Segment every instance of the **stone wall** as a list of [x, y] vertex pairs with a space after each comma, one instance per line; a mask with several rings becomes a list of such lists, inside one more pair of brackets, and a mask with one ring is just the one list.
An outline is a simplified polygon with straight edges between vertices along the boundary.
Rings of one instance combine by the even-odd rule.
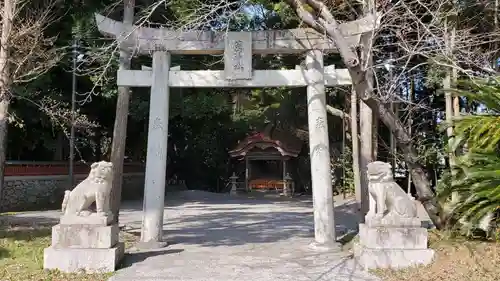
[[[67, 162], [13, 161], [7, 161], [4, 172], [4, 187], [0, 195], [0, 203], [1, 211], [21, 211], [51, 209], [59, 209], [64, 195], [64, 191], [72, 188], [69, 183], [69, 166]], [[144, 184], [144, 167], [143, 163], [125, 163], [123, 169], [124, 174], [123, 189], [123, 200], [136, 199], [143, 194]], [[90, 170], [90, 163], [85, 163], [79, 162], [74, 164], [73, 170], [76, 182], [79, 182], [87, 176]]]
[[[62, 201], [65, 190], [70, 189], [69, 183], [67, 175], [37, 175], [35, 176], [6, 176], [4, 179], [4, 187], [1, 205], [4, 212], [13, 211], [43, 210], [44, 209], [59, 209]], [[144, 187], [144, 173], [124, 173], [122, 199], [126, 200], [142, 198]], [[86, 174], [80, 174], [75, 176], [77, 183], [86, 178]]]

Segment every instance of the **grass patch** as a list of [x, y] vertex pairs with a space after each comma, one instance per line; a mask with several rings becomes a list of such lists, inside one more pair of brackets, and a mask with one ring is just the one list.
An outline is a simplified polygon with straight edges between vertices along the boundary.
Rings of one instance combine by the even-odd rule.
[[372, 272], [385, 281], [456, 281], [496, 281], [500, 280], [500, 242], [480, 240], [468, 240], [464, 238], [452, 238], [448, 235], [437, 231], [431, 231], [429, 234], [429, 241], [430, 247], [436, 251], [435, 261], [431, 265], [399, 270], [375, 270]]
[[125, 246], [125, 249], [129, 249], [133, 247], [139, 240], [139, 236], [133, 234], [128, 232], [122, 231], [121, 230], [119, 235], [121, 243], [122, 242], [124, 242]]
[[[56, 270], [50, 271], [43, 269], [43, 250], [51, 244], [51, 226], [7, 226], [0, 230], [0, 281], [24, 281], [28, 280], [45, 281], [102, 281], [107, 280], [113, 273], [99, 274], [88, 274], [80, 273], [68, 274], [60, 272]], [[136, 237], [130, 234], [125, 233], [121, 233], [120, 238], [129, 246], [136, 241]]]

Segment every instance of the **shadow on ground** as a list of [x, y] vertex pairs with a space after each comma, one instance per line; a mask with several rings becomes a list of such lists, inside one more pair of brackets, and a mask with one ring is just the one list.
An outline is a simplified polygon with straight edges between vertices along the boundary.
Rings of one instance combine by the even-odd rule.
[[[305, 196], [290, 199], [278, 198], [235, 196], [196, 191], [187, 191], [174, 193], [167, 192], [166, 199], [164, 234], [165, 238], [172, 246], [159, 250], [127, 253], [119, 271], [109, 280], [118, 281], [157, 280], [170, 281], [179, 280], [231, 281], [236, 280], [286, 281], [313, 280], [351, 281], [374, 280], [367, 273], [360, 271], [354, 260], [346, 252], [316, 252], [307, 247], [314, 237], [312, 206], [312, 198]], [[50, 226], [59, 223], [60, 210], [42, 212], [30, 212], [0, 217], [9, 228], [8, 236], [14, 239], [30, 239], [22, 233], [23, 228], [34, 230], [30, 235], [50, 235]], [[336, 202], [335, 215], [337, 233], [341, 242], [345, 243], [355, 235], [359, 221], [357, 204], [348, 200]], [[120, 214], [120, 222], [124, 227], [123, 231], [139, 236], [142, 219], [142, 200], [133, 202], [124, 202]], [[8, 249], [0, 249], [0, 257], [9, 257]]]
[[0, 215], [0, 230], [16, 227], [50, 227], [58, 223], [59, 223], [59, 218], [54, 218], [49, 216], [45, 216], [42, 210], [39, 214], [33, 213], [35, 212], [17, 214], [9, 215], [11, 214], [4, 215]]
[[[45, 238], [50, 236], [51, 232], [51, 226], [57, 223], [57, 221], [44, 216], [18, 217], [15, 215], [1, 215], [0, 220], [0, 243], [6, 243], [7, 249], [0, 246], [0, 259], [11, 257], [10, 251], [8, 246], [19, 241], [26, 242], [37, 240], [39, 238]], [[22, 243], [18, 245], [23, 245]]]
[[[310, 199], [294, 200], [251, 199], [200, 193], [196, 194], [187, 192], [176, 197], [167, 195], [165, 215], [164, 238], [171, 246], [161, 251], [152, 251], [144, 253], [133, 253], [126, 257], [123, 269], [109, 280], [114, 281], [157, 280], [167, 281], [180, 280], [231, 281], [235, 280], [288, 281], [310, 280], [357, 281], [377, 280], [359, 267], [351, 255], [342, 251], [315, 251], [307, 246], [314, 240], [314, 220], [312, 212], [312, 203]], [[346, 243], [354, 237], [359, 222], [358, 209], [356, 202], [344, 201], [335, 207], [336, 228], [340, 243]], [[140, 221], [129, 221], [126, 231], [140, 236]], [[132, 212], [132, 207], [123, 213]]]
[[134, 252], [126, 253], [122, 262], [119, 267], [121, 269], [129, 267], [136, 263], [138, 263], [152, 257], [179, 253], [183, 251], [182, 249], [163, 249], [165, 250], [161, 250], [142, 252]]
[[[235, 196], [228, 193], [217, 193], [195, 190], [188, 190], [186, 191], [179, 191], [167, 192], [165, 196], [165, 202], [167, 207], [177, 207], [181, 206], [185, 208], [193, 208], [193, 206], [183, 206], [187, 204], [200, 204], [217, 205], [238, 204], [242, 204], [248, 208], [265, 203], [274, 204], [286, 204], [292, 202], [296, 204], [308, 205], [313, 203], [310, 196], [306, 195], [289, 198], [281, 196], [271, 193], [265, 194], [261, 192], [257, 192], [246, 194], [242, 194]], [[141, 198], [136, 201], [128, 201], [124, 202], [121, 211], [142, 211], [143, 207], [143, 198]]]
[[[261, 243], [272, 243], [297, 237], [304, 238], [314, 238], [313, 215], [311, 211], [312, 202], [306, 198], [300, 201], [276, 201], [269, 199], [256, 199], [236, 198], [219, 194], [196, 194], [185, 192], [170, 200], [167, 199], [167, 209], [165, 213], [164, 237], [171, 244], [179, 244], [196, 245], [204, 247], [232, 246]], [[335, 208], [336, 229], [341, 243], [348, 243], [357, 230], [359, 219], [356, 203], [348, 203]], [[126, 232], [139, 236], [140, 228], [129, 228]], [[182, 209], [181, 215], [175, 213]], [[171, 201], [177, 203], [173, 207]]]
[[51, 232], [51, 228], [49, 227], [43, 227], [39, 228], [15, 228], [3, 230], [0, 230], [0, 237], [3, 238], [12, 239], [18, 241], [31, 241], [37, 238], [50, 236]]
[[21, 217], [14, 215], [2, 215], [1, 219], [0, 234], [0, 238], [12, 239], [18, 241], [30, 241], [40, 237], [45, 237], [50, 236], [51, 232], [51, 227], [59, 222], [57, 219], [52, 218], [41, 215], [32, 215], [28, 217]]
[[8, 250], [1, 247], [0, 248], [0, 259], [7, 258], [10, 256], [9, 252]]

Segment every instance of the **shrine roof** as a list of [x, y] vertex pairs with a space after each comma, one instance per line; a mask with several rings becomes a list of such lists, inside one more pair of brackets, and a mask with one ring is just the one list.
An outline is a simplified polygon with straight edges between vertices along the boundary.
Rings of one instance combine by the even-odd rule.
[[302, 146], [302, 141], [294, 135], [277, 129], [272, 130], [266, 130], [263, 132], [254, 133], [248, 136], [243, 140], [239, 142], [237, 146], [233, 150], [229, 151], [230, 157], [245, 157], [251, 150], [256, 149], [263, 151], [269, 148], [274, 148], [283, 156], [297, 157], [301, 150]]

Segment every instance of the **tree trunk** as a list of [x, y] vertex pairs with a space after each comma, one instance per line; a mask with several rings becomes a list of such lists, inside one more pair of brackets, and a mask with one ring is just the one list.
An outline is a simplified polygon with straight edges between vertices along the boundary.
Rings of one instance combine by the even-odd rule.
[[[388, 161], [389, 159], [392, 167], [392, 173], [395, 174], [396, 167], [397, 161], [397, 157], [396, 159], [397, 152], [395, 144], [395, 140], [394, 136], [391, 131], [390, 134], [390, 143], [389, 154]], [[393, 102], [391, 102], [391, 110], [395, 115], [397, 119], [398, 117], [398, 109], [399, 103], [397, 104]]]
[[360, 101], [360, 114], [359, 118], [360, 128], [360, 158], [359, 162], [360, 176], [361, 204], [362, 222], [364, 222], [364, 217], [368, 211], [369, 207], [368, 189], [367, 166], [370, 162], [373, 162], [373, 131], [372, 133], [373, 125], [373, 114], [372, 109], [368, 106], [362, 101]]
[[[445, 91], [445, 115], [446, 121], [452, 123], [453, 117], [459, 115], [459, 97], [453, 97], [450, 91]], [[456, 29], [454, 24], [450, 29], [450, 24], [448, 19], [446, 19], [444, 25], [445, 31], [445, 35], [446, 53], [449, 55], [452, 55], [455, 43], [455, 37]], [[449, 164], [451, 173], [454, 178], [455, 174], [455, 168], [456, 162], [455, 155], [456, 157], [455, 151], [451, 151], [451, 147], [453, 135], [453, 127], [449, 126], [447, 129], [448, 144], [449, 154]], [[454, 68], [447, 69], [445, 77], [443, 81], [443, 88], [446, 90], [456, 86], [457, 74], [457, 70]], [[451, 202], [457, 202], [459, 199], [457, 192], [452, 192], [451, 198]]]
[[15, 4], [15, 0], [5, 0], [2, 9], [2, 30], [0, 41], [0, 213], [3, 208], [4, 173], [5, 164], [6, 160], [7, 146], [8, 120], [9, 108], [11, 97], [10, 91], [11, 81], [10, 65], [9, 64], [10, 57], [9, 42], [12, 29], [12, 24], [14, 16]]
[[[120, 86], [118, 89], [118, 95], [116, 109], [116, 114], [114, 126], [111, 153], [111, 161], [113, 164], [114, 170], [113, 185], [110, 196], [111, 200], [111, 210], [114, 216], [114, 222], [118, 223], [119, 212], [121, 200], [121, 196], [123, 175], [123, 167], [125, 152], [127, 129], [127, 125], [129, 109], [130, 93], [130, 88]], [[132, 25], [134, 20], [134, 16], [135, 0], [124, 0], [124, 10], [123, 23], [126, 25]], [[120, 49], [119, 65], [119, 69], [124, 70], [130, 69], [130, 53], [124, 49]]]
[[8, 124], [8, 120], [9, 98], [4, 96], [8, 95], [2, 89], [2, 93], [0, 93], [0, 212], [4, 211], [3, 210], [3, 201], [4, 179], [4, 172], [6, 159], [7, 143]]
[[[498, 41], [494, 42], [494, 46], [493, 50], [495, 50], [493, 57], [493, 69], [498, 72], [500, 71], [500, 60], [499, 62], [500, 56], [500, 50]], [[498, 32], [500, 13], [499, 11], [500, 7], [500, 0], [495, 0], [495, 5], [493, 10], [494, 20], [494, 29], [497, 33]], [[491, 40], [494, 41], [495, 39]]]
[[[445, 94], [445, 118], [447, 122], [451, 122], [453, 117], [453, 98], [451, 92], [447, 91]], [[446, 71], [445, 77], [443, 81], [443, 87], [446, 91], [451, 88], [451, 79], [452, 81], [451, 69]], [[450, 125], [447, 129], [448, 147], [450, 150], [452, 141], [453, 133], [453, 129]], [[450, 168], [453, 168], [455, 162], [454, 159], [453, 152], [449, 150], [449, 158]], [[450, 40], [447, 38], [445, 38], [445, 42], [447, 46], [447, 52], [451, 51], [450, 50]], [[445, 20], [445, 34], [448, 28], [448, 24]], [[449, 35], [444, 35], [448, 37]]]
[[376, 161], [378, 158], [379, 136], [378, 131], [379, 125], [379, 119], [377, 114], [373, 114], [373, 111], [372, 114], [372, 161]]
[[[377, 149], [375, 140], [377, 136], [374, 132], [375, 122], [373, 121], [379, 118], [375, 118], [372, 110], [368, 105], [361, 101], [360, 104], [360, 115], [359, 119], [360, 125], [360, 133], [361, 137], [360, 141], [361, 145], [360, 150], [360, 167], [361, 189], [361, 212], [362, 214], [361, 221], [364, 222], [364, 218], [369, 208], [368, 182], [367, 173], [367, 166], [369, 163], [374, 161], [374, 150]], [[371, 52], [372, 40], [372, 34], [363, 34], [361, 37], [361, 60], [359, 60], [365, 64], [366, 69], [370, 69], [370, 71], [364, 71], [364, 79], [371, 84], [373, 83], [373, 75], [372, 66], [373, 64]], [[367, 14], [372, 12], [374, 8], [373, 0], [366, 0], [363, 9], [363, 13]], [[358, 96], [371, 96], [372, 92], [371, 89], [366, 88], [366, 92]]]
[[57, 143], [54, 154], [54, 160], [57, 161], [63, 161], [64, 157], [65, 138], [65, 136], [63, 132], [62, 131], [58, 131], [57, 134]]
[[359, 161], [360, 161], [359, 142], [358, 132], [357, 109], [358, 100], [356, 92], [352, 89], [351, 96], [351, 113], [350, 111], [351, 119], [351, 125], [352, 151], [353, 173], [355, 190], [356, 200], [360, 210], [361, 210], [361, 204], [362, 196], [361, 183]]
[[[408, 134], [410, 135], [412, 134], [413, 116], [412, 112], [413, 108], [413, 104], [412, 106], [414, 100], [415, 90], [413, 78], [411, 78], [410, 85], [409, 98], [409, 102], [408, 109], [409, 107], [408, 114]], [[411, 191], [412, 179], [411, 172], [408, 172], [407, 183], [407, 193], [411, 195]], [[394, 152], [395, 153], [397, 153], [396, 148]], [[396, 117], [398, 116], [396, 113]]]
[[94, 150], [95, 159], [94, 159], [96, 162], [101, 161], [102, 151], [102, 147], [101, 143], [102, 139], [102, 128], [100, 127], [99, 127], [95, 128], [94, 142], [95, 144], [95, 152]]

